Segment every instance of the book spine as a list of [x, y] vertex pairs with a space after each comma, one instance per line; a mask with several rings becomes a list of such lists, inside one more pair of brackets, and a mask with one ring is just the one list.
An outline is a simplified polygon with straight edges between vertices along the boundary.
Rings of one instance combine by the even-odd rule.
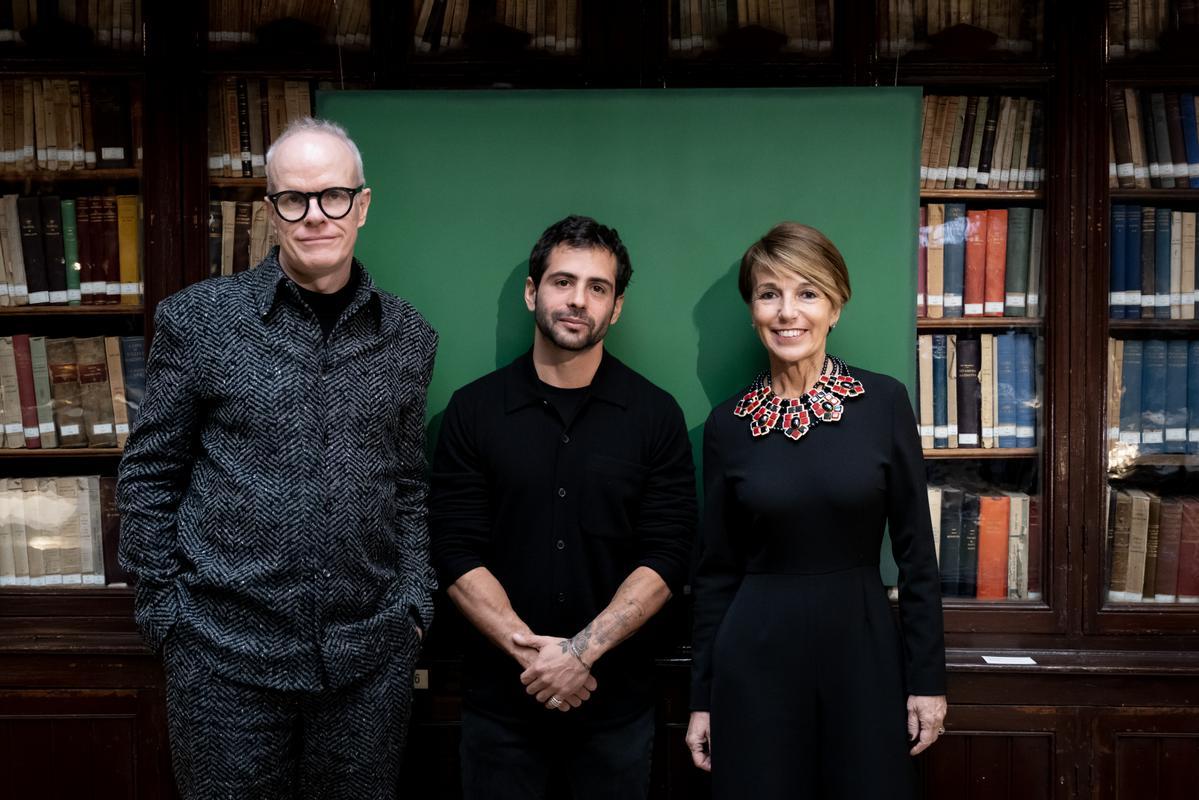
[[3, 447], [11, 449], [21, 449], [25, 448], [24, 426], [22, 420], [22, 411], [14, 349], [12, 337], [0, 337], [0, 394], [3, 400], [3, 412], [0, 418], [3, 422]]
[[959, 337], [957, 344], [956, 377], [957, 382], [958, 432], [958, 447], [976, 448], [981, 446], [980, 413], [980, 387], [979, 380], [980, 358], [980, 344], [978, 339]]
[[1007, 599], [1008, 594], [1009, 531], [1011, 519], [1011, 499], [1006, 496], [994, 495], [979, 496], [979, 506], [977, 532], [977, 598], [993, 600]]
[[1138, 599], [1143, 602], [1155, 602], [1156, 574], [1158, 566], [1162, 501], [1158, 495], [1150, 495], [1150, 501], [1148, 525], [1145, 549], [1142, 588], [1142, 596]]
[[103, 278], [104, 293], [102, 302], [109, 304], [119, 303], [121, 294], [119, 248], [119, 236], [117, 212], [117, 200], [115, 196], [106, 195], [94, 200], [93, 211], [98, 204], [100, 210], [99, 217], [99, 224], [95, 225], [95, 215], [93, 215], [93, 232], [99, 232], [100, 250], [97, 261], [99, 276]]
[[1017, 446], [1016, 397], [1016, 372], [1015, 333], [1009, 333], [995, 335], [996, 351], [996, 438], [998, 448], [1012, 448]]
[[145, 340], [140, 336], [122, 336], [120, 340], [122, 364], [127, 412], [131, 429], [136, 428], [137, 419], [145, 392], [146, 366], [145, 361]]
[[81, 288], [81, 279], [79, 257], [79, 245], [76, 214], [76, 201], [72, 199], [65, 199], [61, 201], [61, 206], [64, 270], [66, 281], [67, 303], [74, 306], [80, 305], [82, 299]]
[[[918, 366], [919, 429], [923, 449], [933, 449], [935, 445], [935, 417], [933, 393], [934, 389], [932, 347], [932, 336], [927, 333], [917, 336]], [[1197, 413], [1199, 413], [1199, 406], [1195, 406]]]
[[39, 197], [42, 230], [44, 266], [49, 294], [49, 302], [55, 304], [66, 304], [69, 298], [67, 280], [67, 271], [60, 198], [52, 195]]
[[1177, 599], [1179, 603], [1199, 603], [1199, 501], [1193, 498], [1186, 498], [1183, 502], [1183, 510], [1179, 549], [1177, 580]]
[[18, 392], [20, 415], [25, 448], [40, 449], [42, 445], [38, 420], [38, 407], [34, 383], [29, 335], [13, 335], [12, 346]]
[[58, 444], [53, 412], [53, 404], [46, 350], [45, 337], [33, 336], [30, 340], [31, 361], [40, 437], [43, 448], [56, 448]]
[[1004, 316], [1027, 316], [1028, 273], [1030, 248], [1031, 209], [1026, 207], [1009, 208], [1008, 215], [1007, 246], [1006, 251]]
[[977, 597], [979, 542], [979, 496], [965, 491], [962, 497], [961, 524], [961, 536], [959, 556], [959, 565], [958, 596], [972, 598]]
[[985, 301], [987, 210], [972, 210], [967, 213], [965, 240], [963, 302], [963, 317], [979, 317], [984, 315]]
[[1141, 399], [1141, 452], [1147, 454], [1159, 454], [1165, 452], [1165, 401], [1167, 365], [1166, 360], [1166, 342], [1162, 340], [1148, 340], [1144, 342], [1143, 357]]
[[22, 250], [30, 304], [48, 304], [50, 300], [45, 261], [39, 198], [22, 196], [17, 199]]
[[928, 238], [927, 209], [924, 205], [919, 208], [919, 221], [917, 257], [917, 286], [916, 309], [917, 317], [922, 318], [927, 315], [927, 304], [926, 300], [927, 288], [927, 260]]
[[140, 299], [138, 214], [138, 197], [134, 195], [119, 195], [115, 198], [118, 247], [119, 302], [126, 305], [136, 305]]
[[1156, 311], [1156, 209], [1149, 207], [1141, 207], [1140, 255], [1139, 260], [1141, 267], [1141, 318], [1155, 318]]
[[130, 430], [121, 358], [120, 341], [119, 337], [105, 337], [104, 341], [106, 366], [108, 371], [109, 385], [113, 417], [114, 432], [117, 440], [117, 446], [123, 448], [128, 438]]
[[942, 491], [940, 524], [941, 532], [941, 593], [945, 596], [958, 596], [960, 579], [962, 508], [963, 493], [960, 489], [946, 487]]
[[1005, 209], [992, 209], [987, 212], [987, 237], [984, 288], [984, 316], [1005, 316], [1006, 272], [1009, 218], [1009, 212]]
[[1171, 233], [1172, 221], [1170, 208], [1156, 208], [1154, 212], [1155, 219], [1154, 223], [1153, 274], [1154, 307], [1152, 316], [1159, 319], [1171, 319]]
[[947, 383], [948, 375], [946, 334], [932, 334], [934, 429], [934, 448], [940, 449], [949, 447], [948, 435]]
[[1036, 409], [1038, 405], [1034, 376], [1036, 372], [1034, 338], [1031, 334], [1014, 334], [1014, 345], [1016, 400], [1015, 414], [1016, 430], [1016, 447], [1029, 448], [1036, 446]]
[[1180, 96], [1180, 117], [1185, 156], [1187, 165], [1188, 184], [1190, 188], [1199, 188], [1199, 125], [1197, 119], [1195, 104], [1195, 95], [1183, 92]]
[[1111, 204], [1111, 233], [1109, 247], [1110, 273], [1109, 300], [1109, 316], [1113, 319], [1123, 319], [1128, 301], [1125, 282], [1125, 254], [1127, 234], [1127, 215], [1125, 206], [1118, 204]]
[[1132, 498], [1127, 492], [1112, 490], [1114, 501], [1114, 511], [1109, 514], [1109, 573], [1108, 588], [1108, 599], [1113, 602], [1120, 602], [1124, 600], [1128, 574], [1128, 551], [1131, 528]]
[[945, 205], [944, 246], [943, 264], [944, 274], [943, 286], [944, 292], [943, 316], [947, 318], [959, 318], [963, 316], [963, 305], [966, 245], [965, 241], [966, 213], [964, 204], [951, 203]]
[[927, 209], [928, 233], [926, 296], [928, 318], [944, 318], [945, 287], [944, 282], [944, 264], [945, 208], [943, 204], [928, 204]]
[[1188, 343], [1184, 340], [1171, 340], [1166, 343], [1165, 431], [1165, 452], [1170, 453], [1185, 454], [1187, 450], [1188, 417], [1187, 396]]

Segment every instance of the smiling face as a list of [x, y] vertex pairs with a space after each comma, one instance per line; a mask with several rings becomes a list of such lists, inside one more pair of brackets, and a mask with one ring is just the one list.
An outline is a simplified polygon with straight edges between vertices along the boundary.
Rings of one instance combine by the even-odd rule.
[[545, 342], [560, 350], [575, 352], [588, 350], [602, 341], [610, 325], [619, 319], [624, 296], [616, 296], [615, 287], [617, 268], [616, 258], [611, 252], [600, 248], [579, 249], [558, 244], [551, 252], [539, 285], [534, 285], [532, 278], [526, 279], [525, 298], [528, 309], [534, 313], [538, 336]]
[[828, 333], [840, 317], [840, 309], [819, 287], [794, 272], [768, 271], [760, 268], [755, 270], [750, 309], [753, 326], [768, 352], [775, 373], [788, 366], [806, 362], [823, 361]]
[[[268, 202], [280, 247], [280, 261], [285, 271], [299, 283], [307, 285], [326, 277], [343, 273], [348, 277], [358, 230], [366, 222], [371, 190], [365, 189], [355, 197], [350, 213], [339, 219], [330, 219], [321, 210], [315, 198], [310, 199], [307, 215], [299, 222], [288, 222], [279, 217]], [[330, 134], [319, 132], [303, 132], [286, 139], [272, 158], [273, 191], [293, 190], [304, 192], [317, 192], [332, 187], [356, 187], [358, 183], [355, 159], [345, 144]]]

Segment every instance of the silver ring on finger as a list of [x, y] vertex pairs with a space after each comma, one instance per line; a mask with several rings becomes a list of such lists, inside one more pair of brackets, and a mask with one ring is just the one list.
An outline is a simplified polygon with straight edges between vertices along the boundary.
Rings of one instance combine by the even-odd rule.
[[552, 709], [558, 709], [562, 704], [562, 700], [558, 696], [554, 695], [549, 700], [547, 703], [547, 706]]

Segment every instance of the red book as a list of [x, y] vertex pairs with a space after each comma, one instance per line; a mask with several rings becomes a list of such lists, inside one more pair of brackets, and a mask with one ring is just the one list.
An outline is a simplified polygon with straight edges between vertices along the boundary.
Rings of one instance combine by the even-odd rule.
[[33, 374], [29, 335], [16, 334], [12, 337], [14, 357], [16, 368], [21, 420], [26, 448], [41, 448], [41, 442]]
[[80, 268], [80, 274], [81, 304], [94, 304], [100, 302], [101, 298], [97, 297], [95, 285], [94, 266], [92, 254], [92, 212], [93, 206], [91, 197], [81, 196], [76, 199], [76, 218], [78, 257]]
[[926, 207], [921, 206], [919, 212], [918, 262], [917, 275], [917, 316], [922, 318], [926, 316], [927, 310], [926, 298], [927, 268], [927, 247], [928, 243], [927, 212]]
[[99, 236], [93, 235], [92, 244], [94, 249], [99, 241], [100, 249], [98, 253], [93, 249], [93, 255], [98, 263], [97, 280], [104, 280], [103, 297], [98, 298], [98, 302], [109, 304], [120, 303], [119, 244], [116, 195], [106, 195], [94, 199], [92, 207], [93, 234], [99, 232]]
[[1199, 498], [1185, 498], [1183, 502], [1182, 527], [1180, 540], [1178, 561], [1177, 594], [1179, 603], [1199, 603]]
[[988, 211], [975, 210], [967, 213], [964, 285], [964, 317], [984, 316], [984, 293], [986, 264]]
[[1004, 316], [1005, 279], [1008, 213], [1006, 209], [992, 209], [987, 214], [987, 224], [984, 290], [984, 316]]
[[1179, 558], [1179, 550], [1182, 532], [1183, 502], [1175, 498], [1162, 498], [1161, 506], [1157, 566], [1152, 594], [1156, 602], [1171, 603], [1177, 601], [1177, 586]]
[[999, 600], [1007, 598], [1007, 565], [1009, 545], [1010, 497], [1003, 495], [980, 496], [977, 586], [976, 598]]
[[1043, 547], [1040, 508], [1040, 498], [1036, 496], [1031, 496], [1029, 504], [1028, 574], [1028, 600], [1038, 600], [1042, 598], [1041, 567], [1043, 556]]

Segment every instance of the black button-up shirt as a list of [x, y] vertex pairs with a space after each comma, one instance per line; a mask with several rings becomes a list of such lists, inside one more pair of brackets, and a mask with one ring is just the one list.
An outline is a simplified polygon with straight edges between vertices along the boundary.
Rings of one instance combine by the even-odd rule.
[[437, 343], [436, 333], [408, 303], [375, 288], [368, 273], [355, 261], [358, 286], [326, 341], [317, 318], [279, 266], [276, 249], [253, 271], [194, 284], [158, 305], [144, 403], [120, 466], [121, 560], [137, 577], [136, 616], [147, 642], [156, 647], [176, 628], [223, 674], [241, 681], [285, 690], [344, 685], [379, 665], [391, 647], [413, 652], [411, 615], [429, 625], [434, 577], [428, 556], [424, 446], [425, 397]]
[[[674, 399], [605, 352], [591, 387], [569, 424], [564, 424], [553, 404], [553, 393], [539, 383], [529, 354], [455, 392], [446, 411], [433, 464], [430, 518], [434, 560], [447, 587], [472, 568], [487, 567], [504, 587], [516, 612], [538, 635], [572, 637], [605, 608], [624, 579], [639, 566], [651, 567], [676, 594], [686, 579], [695, 525], [695, 487], [690, 445], [682, 413]], [[593, 668], [599, 690], [570, 717], [587, 721], [610, 720], [640, 713], [651, 704], [652, 636], [645, 628], [602, 658]], [[479, 710], [507, 718], [538, 718], [547, 713], [519, 683], [520, 666], [471, 627], [464, 662], [466, 703]]]

